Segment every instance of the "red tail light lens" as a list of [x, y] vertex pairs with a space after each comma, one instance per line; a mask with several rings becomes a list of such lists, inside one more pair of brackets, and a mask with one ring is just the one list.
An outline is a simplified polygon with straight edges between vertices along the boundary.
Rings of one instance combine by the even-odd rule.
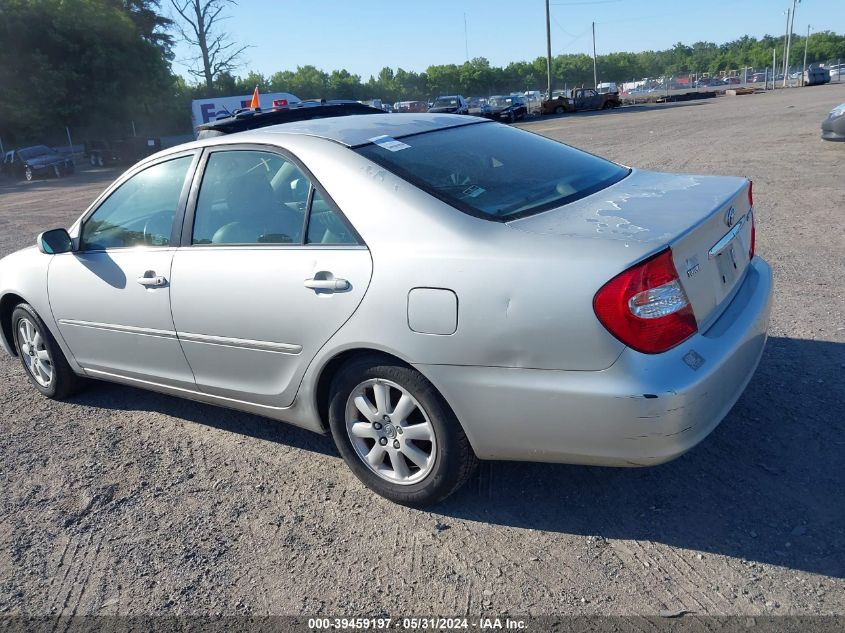
[[748, 197], [749, 207], [753, 209], [753, 181], [749, 180], [748, 189]]
[[697, 331], [697, 325], [694, 314], [681, 284], [671, 256], [671, 250], [667, 249], [625, 271], [608, 282], [598, 291], [593, 300], [594, 311], [601, 323], [617, 338], [628, 346], [640, 352], [651, 354], [661, 353], [681, 343]]
[[753, 259], [755, 254], [756, 238], [756, 225], [753, 211], [749, 211], [749, 213], [751, 224], [750, 247], [749, 250], [749, 260]]

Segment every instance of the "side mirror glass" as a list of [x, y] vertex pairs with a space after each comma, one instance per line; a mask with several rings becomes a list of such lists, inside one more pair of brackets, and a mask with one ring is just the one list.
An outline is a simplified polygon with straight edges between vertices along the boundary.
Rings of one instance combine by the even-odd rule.
[[42, 253], [49, 254], [59, 254], [73, 251], [73, 241], [66, 229], [60, 228], [42, 232], [37, 239], [37, 246]]

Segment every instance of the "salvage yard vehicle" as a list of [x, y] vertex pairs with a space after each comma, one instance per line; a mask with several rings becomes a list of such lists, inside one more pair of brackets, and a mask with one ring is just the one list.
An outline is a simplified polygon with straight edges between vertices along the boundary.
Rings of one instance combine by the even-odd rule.
[[570, 91], [555, 91], [551, 98], [541, 103], [541, 114], [562, 114], [566, 112], [570, 112], [607, 109], [622, 106], [618, 92], [609, 92], [601, 93], [591, 88], [577, 88]]
[[822, 134], [822, 139], [832, 141], [845, 141], [845, 103], [844, 103], [831, 110], [827, 117], [821, 124]]
[[62, 155], [55, 150], [43, 145], [38, 145], [9, 151], [5, 153], [2, 165], [2, 171], [8, 175], [17, 178], [23, 178], [30, 181], [36, 178], [53, 177], [59, 178], [74, 173], [74, 163], [70, 157]]
[[460, 95], [454, 95], [450, 96], [441, 96], [436, 99], [428, 110], [429, 113], [441, 113], [464, 114], [469, 114], [469, 107], [468, 103], [464, 97]]
[[487, 108], [481, 111], [483, 116], [504, 122], [513, 123], [524, 118], [528, 113], [528, 107], [525, 98], [521, 96], [491, 96], [487, 101]]
[[97, 166], [102, 167], [106, 165], [134, 163], [160, 150], [162, 141], [156, 137], [139, 137], [135, 136], [114, 141], [102, 140], [94, 140], [86, 141], [84, 155], [88, 160], [91, 166]]
[[628, 168], [538, 135], [478, 117], [447, 115], [372, 114], [297, 121], [209, 137], [160, 152], [129, 169], [102, 193], [69, 229], [54, 229], [37, 236], [37, 245], [0, 259], [0, 340], [7, 353], [18, 356], [33, 387], [47, 398], [68, 398], [86, 378], [107, 380], [250, 412], [331, 435], [353, 474], [380, 495], [405, 505], [428, 505], [451, 494], [469, 478], [478, 459], [522, 460], [617, 466], [649, 466], [673, 459], [699, 443], [718, 425], [741, 395], [759, 362], [766, 339], [772, 289], [771, 268], [756, 254], [752, 187], [745, 178], [660, 173]]

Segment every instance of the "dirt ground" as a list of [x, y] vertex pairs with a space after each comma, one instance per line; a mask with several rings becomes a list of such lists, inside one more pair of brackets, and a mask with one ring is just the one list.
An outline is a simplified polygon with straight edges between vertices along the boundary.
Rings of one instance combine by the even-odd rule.
[[[396, 506], [369, 493], [344, 466], [330, 439], [257, 417], [100, 382], [68, 403], [41, 399], [28, 384], [16, 359], [0, 358], [0, 615], [193, 614], [461, 615], [466, 614], [650, 614], [680, 609], [699, 614], [845, 614], [845, 197], [845, 144], [821, 142], [819, 124], [831, 107], [845, 101], [845, 84], [528, 121], [522, 126], [632, 166], [660, 170], [747, 176], [754, 180], [758, 252], [775, 268], [776, 292], [769, 342], [759, 368], [743, 397], [713, 435], [686, 456], [660, 467], [636, 470], [487, 462], [465, 489], [429, 513]], [[40, 230], [69, 224], [117, 173], [99, 169], [58, 181], [0, 185], [0, 256], [30, 244]]]

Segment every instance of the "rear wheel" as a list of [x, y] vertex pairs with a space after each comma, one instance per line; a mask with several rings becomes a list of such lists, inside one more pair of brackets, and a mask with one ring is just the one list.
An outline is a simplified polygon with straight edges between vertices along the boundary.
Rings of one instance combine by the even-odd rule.
[[557, 114], [563, 114], [565, 111], [563, 107], [561, 106], [557, 106], [554, 111], [556, 115]]
[[21, 303], [12, 312], [12, 330], [18, 355], [31, 383], [45, 396], [54, 399], [61, 400], [77, 392], [84, 384], [84, 380], [73, 372], [59, 346], [39, 316], [29, 304]]
[[426, 378], [412, 369], [373, 357], [353, 360], [341, 369], [332, 384], [329, 419], [332, 434], [339, 451], [354, 474], [370, 488], [382, 496], [397, 503], [413, 506], [427, 505], [442, 500], [462, 486], [473, 472], [477, 460], [459, 423], [442, 397]]
[[29, 167], [27, 167], [24, 172], [24, 176], [27, 181], [32, 181], [34, 176], [32, 169]]

